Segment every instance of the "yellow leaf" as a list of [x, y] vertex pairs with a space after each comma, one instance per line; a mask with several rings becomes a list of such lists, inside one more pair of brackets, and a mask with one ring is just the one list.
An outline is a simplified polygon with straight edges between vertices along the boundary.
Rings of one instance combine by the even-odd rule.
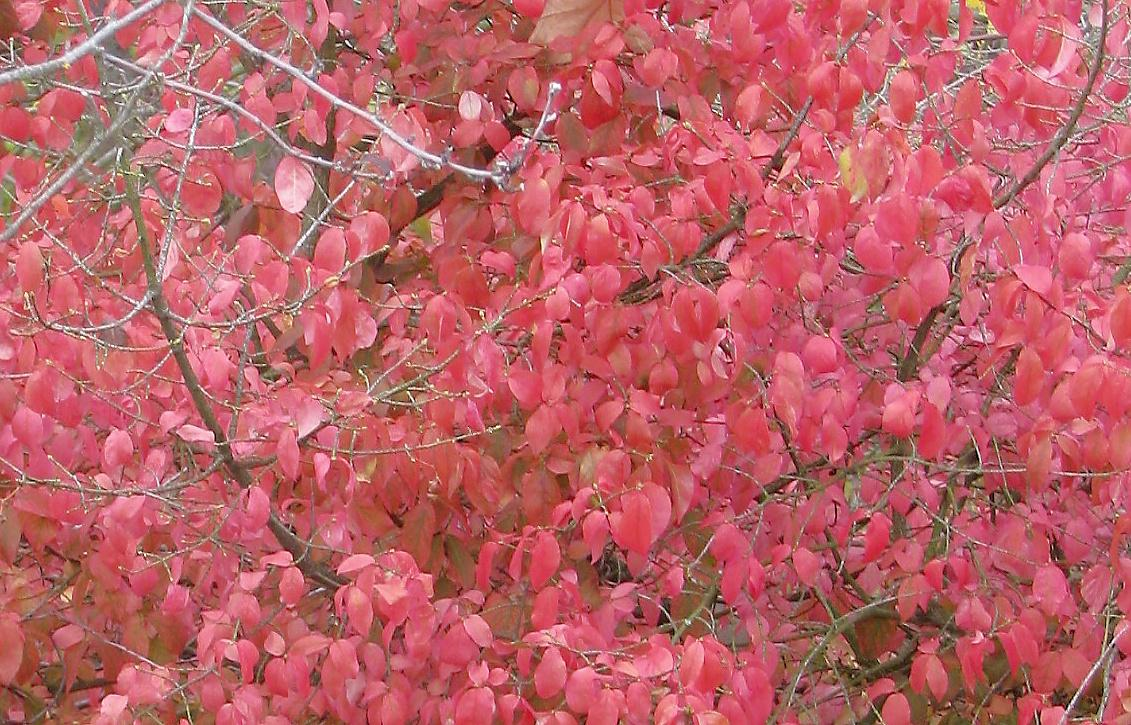
[[988, 18], [986, 10], [986, 4], [985, 0], [966, 0], [967, 7], [975, 17], [979, 17], [986, 18], [987, 29], [992, 32], [996, 32], [992, 22]]
[[854, 161], [853, 149], [845, 148], [839, 156], [839, 167], [842, 184], [851, 193], [853, 202], [859, 201], [867, 194], [868, 188], [867, 180]]

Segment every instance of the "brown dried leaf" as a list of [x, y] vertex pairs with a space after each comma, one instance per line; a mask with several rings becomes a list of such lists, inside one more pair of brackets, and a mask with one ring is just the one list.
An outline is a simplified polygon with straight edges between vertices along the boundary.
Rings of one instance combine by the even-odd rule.
[[543, 13], [529, 39], [532, 44], [547, 45], [560, 36], [575, 36], [592, 23], [618, 22], [624, 19], [623, 0], [547, 0]]

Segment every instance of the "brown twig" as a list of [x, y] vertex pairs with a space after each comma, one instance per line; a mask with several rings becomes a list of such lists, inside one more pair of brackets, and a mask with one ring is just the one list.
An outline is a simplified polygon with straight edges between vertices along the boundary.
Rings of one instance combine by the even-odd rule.
[[[136, 179], [127, 179], [126, 196], [134, 218], [146, 276], [151, 308], [157, 318], [191, 399], [207, 430], [213, 435], [217, 454], [225, 467], [242, 489], [250, 489], [255, 483], [249, 471], [235, 456], [228, 438], [216, 415], [184, 348], [182, 331], [177, 329], [163, 292], [140, 202], [140, 193]], [[282, 545], [293, 557], [296, 565], [307, 577], [333, 591], [344, 583], [338, 576], [308, 557], [310, 544], [299, 537], [281, 520], [273, 509], [268, 518], [268, 527]]]

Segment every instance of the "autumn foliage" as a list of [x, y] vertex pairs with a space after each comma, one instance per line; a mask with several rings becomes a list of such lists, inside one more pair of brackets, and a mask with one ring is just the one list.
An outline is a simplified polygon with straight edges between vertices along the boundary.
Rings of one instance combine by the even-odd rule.
[[1128, 6], [1119, 0], [464, 0], [202, 2], [191, 0], [0, 0], [0, 721], [431, 723], [1131, 723], [1131, 475], [1131, 145]]

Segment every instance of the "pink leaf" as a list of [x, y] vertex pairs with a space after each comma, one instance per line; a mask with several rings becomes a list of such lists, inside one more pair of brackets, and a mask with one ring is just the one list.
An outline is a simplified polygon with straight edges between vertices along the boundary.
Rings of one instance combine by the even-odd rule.
[[940, 304], [946, 300], [949, 293], [950, 278], [946, 264], [942, 260], [935, 258], [927, 258], [913, 266], [908, 274], [912, 286], [919, 295], [920, 303], [926, 308], [930, 308]]
[[487, 687], [477, 687], [466, 691], [459, 699], [455, 709], [455, 725], [478, 725], [493, 722], [495, 718], [496, 705], [494, 693]]
[[118, 694], [110, 694], [103, 698], [100, 707], [100, 714], [110, 722], [117, 722], [125, 711], [129, 702], [128, 697]]
[[461, 95], [458, 104], [458, 110], [461, 117], [466, 121], [479, 121], [484, 108], [484, 102], [482, 96], [472, 90], [466, 90]]
[[369, 596], [355, 586], [349, 586], [346, 595], [345, 608], [350, 624], [356, 633], [364, 637], [368, 637], [374, 617], [372, 604]]
[[42, 416], [25, 406], [20, 406], [10, 420], [12, 432], [20, 443], [29, 448], [38, 448], [43, 444], [44, 432], [44, 426]]
[[107, 437], [103, 447], [103, 461], [109, 470], [117, 470], [128, 462], [134, 453], [134, 447], [132, 439], [126, 431], [114, 429]]
[[1059, 567], [1051, 564], [1040, 568], [1036, 573], [1033, 580], [1033, 594], [1038, 604], [1048, 615], [1053, 616], [1058, 614], [1069, 598], [1069, 594], [1066, 577]]
[[44, 258], [38, 246], [32, 242], [25, 242], [20, 245], [16, 260], [16, 275], [21, 291], [28, 293], [39, 291], [44, 279], [44, 269], [45, 265]]
[[651, 503], [643, 493], [633, 492], [623, 496], [620, 514], [614, 514], [611, 527], [613, 536], [618, 546], [641, 555], [646, 554], [651, 547], [653, 540]]
[[531, 561], [529, 574], [532, 586], [536, 590], [541, 589], [558, 569], [561, 559], [561, 555], [558, 543], [553, 534], [544, 531], [539, 534], [536, 542], [531, 552]]
[[328, 230], [321, 235], [316, 246], [313, 261], [315, 267], [331, 274], [337, 274], [343, 269], [346, 259], [346, 242], [344, 234], [341, 229], [335, 227]]
[[566, 666], [558, 647], [549, 647], [545, 653], [534, 674], [535, 690], [540, 698], [549, 698], [560, 692], [566, 681]]
[[173, 134], [177, 134], [186, 131], [191, 127], [194, 116], [193, 110], [189, 108], [176, 108], [165, 119], [163, 123], [165, 130]]
[[305, 208], [314, 191], [315, 184], [313, 175], [307, 163], [293, 156], [287, 156], [278, 165], [275, 175], [275, 190], [281, 206], [285, 211], [297, 214]]
[[566, 701], [571, 710], [578, 713], [587, 713], [594, 703], [599, 687], [597, 673], [590, 667], [584, 667], [570, 674], [565, 690]]
[[69, 649], [82, 641], [85, 637], [85, 633], [81, 626], [73, 624], [68, 624], [56, 630], [52, 634], [52, 642], [58, 647], [63, 650]]
[[891, 527], [891, 521], [882, 513], [876, 513], [871, 519], [865, 533], [865, 541], [864, 562], [870, 562], [878, 558], [889, 544]]
[[1051, 270], [1046, 267], [1038, 265], [1029, 265], [1023, 264], [1015, 266], [1014, 271], [1018, 278], [1028, 287], [1032, 290], [1043, 296], [1048, 294], [1052, 285], [1052, 277]]
[[347, 576], [360, 571], [375, 564], [373, 556], [366, 554], [354, 554], [343, 560], [339, 565], [337, 571], [339, 575]]
[[212, 432], [197, 426], [190, 424], [185, 424], [178, 429], [177, 434], [180, 438], [190, 443], [196, 443], [205, 446], [211, 446], [215, 444], [215, 437]]
[[256, 534], [266, 526], [270, 513], [270, 503], [267, 493], [259, 486], [252, 486], [248, 492], [246, 527], [249, 534]]
[[910, 725], [911, 721], [910, 705], [905, 695], [901, 693], [893, 693], [887, 697], [882, 708], [881, 715], [884, 725]]
[[289, 606], [293, 606], [299, 602], [305, 592], [305, 582], [302, 574], [297, 567], [287, 567], [281, 576], [279, 585], [280, 599]]
[[283, 472], [290, 479], [296, 479], [300, 472], [300, 453], [295, 432], [290, 427], [286, 427], [281, 434], [277, 445], [276, 454]]
[[0, 685], [9, 685], [13, 683], [22, 662], [24, 645], [24, 636], [17, 614], [6, 612], [0, 615], [0, 641], [4, 644], [0, 649]]
[[521, 406], [526, 410], [534, 410], [542, 401], [542, 376], [536, 372], [515, 367], [509, 371], [507, 380], [509, 388]]
[[526, 437], [532, 453], [537, 454], [546, 449], [552, 440], [561, 430], [561, 424], [552, 409], [547, 405], [541, 405], [528, 420], [525, 429]]
[[819, 558], [808, 549], [804, 547], [800, 547], [793, 552], [792, 559], [800, 581], [807, 586], [813, 586], [816, 581], [817, 575], [820, 569], [820, 563]]
[[463, 622], [464, 629], [472, 640], [480, 647], [486, 647], [490, 645], [493, 640], [493, 634], [489, 625], [484, 618], [479, 615], [469, 615]]

